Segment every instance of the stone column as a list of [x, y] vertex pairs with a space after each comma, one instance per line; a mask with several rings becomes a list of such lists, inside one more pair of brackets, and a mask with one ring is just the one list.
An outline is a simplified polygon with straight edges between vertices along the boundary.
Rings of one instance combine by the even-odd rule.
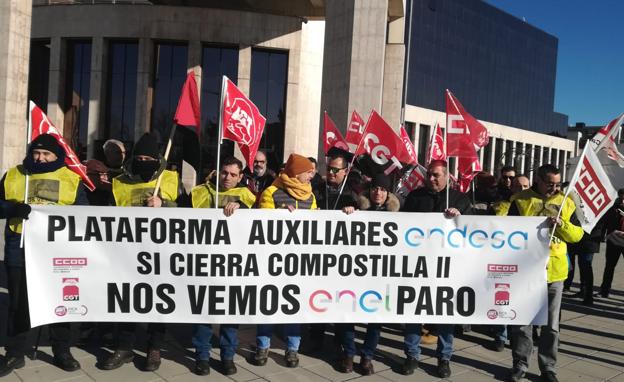
[[496, 175], [495, 170], [496, 161], [495, 163], [496, 151], [496, 144], [497, 138], [491, 138], [489, 143], [491, 148], [490, 151], [490, 158], [488, 158], [490, 165], [490, 171], [495, 177]]
[[50, 120], [62, 133], [64, 125], [64, 116], [63, 109], [65, 89], [65, 78], [66, 56], [65, 42], [59, 37], [52, 37], [50, 41], [49, 83], [48, 86], [48, 99], [47, 114]]
[[151, 82], [152, 70], [152, 65], [154, 53], [154, 47], [150, 38], [140, 38], [138, 46], [137, 86], [136, 97], [136, 102], [135, 121], [136, 126], [135, 131], [135, 141], [139, 139], [142, 134], [150, 130], [153, 89]]
[[517, 173], [523, 173], [524, 171], [525, 166], [526, 162], [526, 152], [525, 154], [526, 145], [523, 141], [521, 144], [520, 142], [521, 152], [523, 154], [520, 158], [520, 162], [519, 166]]
[[94, 37], [92, 40], [90, 85], [88, 110], [89, 110], [87, 125], [87, 158], [93, 158], [95, 150], [95, 140], [100, 138], [97, 132], [103, 132], [104, 122], [106, 95], [105, 77], [106, 63], [106, 49], [103, 37]]
[[0, 158], [2, 172], [22, 161], [25, 152], [28, 102], [27, 98], [28, 90], [28, 77], [32, 5], [32, 0], [5, 0], [0, 3], [0, 31], [2, 35], [0, 42]]

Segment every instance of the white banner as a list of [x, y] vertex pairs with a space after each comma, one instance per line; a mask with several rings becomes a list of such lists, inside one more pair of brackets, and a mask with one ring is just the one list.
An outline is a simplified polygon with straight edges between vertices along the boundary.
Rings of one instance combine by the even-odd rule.
[[549, 231], [541, 217], [492, 217], [464, 216], [447, 220], [441, 214], [372, 212], [358, 211], [351, 215], [336, 211], [239, 210], [227, 219], [221, 210], [172, 208], [33, 206], [26, 232], [26, 263], [31, 322], [33, 326], [64, 321], [114, 321], [192, 323], [283, 323], [330, 322], [517, 324], [545, 324], [547, 315], [546, 271]]

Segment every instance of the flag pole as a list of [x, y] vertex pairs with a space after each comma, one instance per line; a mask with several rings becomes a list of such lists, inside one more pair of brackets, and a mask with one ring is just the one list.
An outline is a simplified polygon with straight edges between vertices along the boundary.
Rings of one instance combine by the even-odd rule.
[[[28, 117], [27, 129], [26, 150], [26, 155], [29, 155], [28, 150], [28, 146], [30, 142], [32, 135], [32, 120], [31, 115], [34, 104], [34, 102], [30, 100], [29, 104]], [[25, 170], [25, 180], [24, 203], [28, 205], [29, 183], [29, 175]], [[20, 248], [24, 248], [24, 244], [25, 228], [27, 223], [27, 219], [22, 219], [22, 231], [20, 241]]]
[[219, 189], [220, 159], [220, 155], [222, 140], [223, 131], [222, 130], [223, 111], [224, 97], [227, 77], [224, 75], [222, 79], [222, 85], [220, 101], [220, 108], [218, 122], [219, 126], [218, 131], [217, 149], [216, 182], [216, 187], [215, 194], [216, 192], [214, 208], [218, 208], [219, 200]]
[[[172, 142], [177, 127], [177, 123], [174, 123], [171, 129], [170, 134], [167, 145], [165, 151], [163, 158], [164, 156], [165, 163], [166, 161], [167, 163], [170, 152], [172, 146]], [[154, 189], [153, 196], [157, 196], [160, 188], [164, 172], [164, 170], [159, 176], [156, 184]]]
[[[450, 157], [448, 154], [447, 136], [448, 132], [449, 124], [448, 111], [446, 114], [446, 127], [444, 131], [444, 150], [447, 163], [447, 167], [446, 186], [446, 209], [450, 208], [449, 207], [449, 196], [450, 190], [449, 192], [450, 182]], [[447, 94], [448, 93], [448, 89], [446, 89]]]
[[558, 210], [555, 220], [555, 224], [553, 227], [550, 238], [551, 243], [553, 239], [555, 234], [557, 224], [556, 222], [560, 217], [562, 212], [563, 206], [572, 189], [577, 181], [579, 177], [582, 166], [583, 159], [585, 158], [587, 150], [589, 149], [589, 145], [587, 143], [579, 159], [577, 166], [571, 179], [567, 189], [564, 195], [562, 203]]

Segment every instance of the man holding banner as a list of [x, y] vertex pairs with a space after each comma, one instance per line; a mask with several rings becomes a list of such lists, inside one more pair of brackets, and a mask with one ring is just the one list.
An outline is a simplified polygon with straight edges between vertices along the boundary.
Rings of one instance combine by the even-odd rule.
[[[220, 179], [219, 202], [218, 208], [223, 208], [226, 216], [230, 216], [236, 210], [240, 208], [252, 208], [256, 201], [256, 197], [249, 188], [239, 185], [243, 178], [243, 166], [241, 161], [233, 157], [228, 157], [221, 162], [221, 168], [218, 175]], [[196, 348], [196, 362], [195, 373], [199, 375], [208, 375], [210, 371], [210, 358], [212, 331], [212, 324], [198, 324], [195, 328], [195, 332], [192, 341]], [[227, 324], [221, 324], [219, 338], [223, 371], [224, 375], [234, 375], [237, 371], [233, 360], [238, 344], [237, 334], [239, 325]], [[215, 208], [216, 192], [212, 184], [207, 183], [194, 187], [191, 192], [192, 208]]]
[[[431, 212], [444, 213], [445, 217], [452, 218], [461, 215], [471, 214], [471, 207], [470, 202], [466, 196], [458, 191], [453, 189], [448, 190], [449, 194], [449, 202], [446, 206], [445, 198], [447, 190], [448, 169], [446, 161], [434, 160], [428, 166], [425, 181], [425, 187], [414, 190], [407, 197], [402, 211], [409, 212]], [[453, 350], [453, 340], [454, 324], [449, 324], [437, 324], [438, 336], [436, 355], [438, 362], [437, 371], [440, 378], [448, 378], [452, 374], [449, 363]], [[406, 324], [404, 341], [406, 358], [402, 371], [404, 375], [411, 375], [418, 366], [418, 361], [421, 351], [420, 347], [422, 328], [422, 324]]]
[[[176, 207], [178, 198], [181, 193], [177, 172], [165, 170], [166, 162], [160, 153], [156, 136], [151, 133], [145, 133], [134, 146], [131, 160], [124, 165], [124, 174], [113, 179], [112, 190], [115, 206], [141, 206], [157, 208], [162, 207]], [[102, 369], [107, 370], [117, 369], [125, 363], [133, 362], [134, 354], [132, 350], [134, 346], [136, 323], [121, 323], [118, 330], [117, 349], [100, 365]], [[154, 371], [158, 369], [161, 363], [160, 350], [164, 342], [165, 324], [149, 323], [148, 328], [148, 346], [147, 357], [144, 370], [149, 371]], [[159, 177], [162, 177], [160, 190], [157, 195], [153, 195]]]
[[[0, 184], [0, 217], [8, 219], [5, 234], [5, 254], [4, 263], [6, 267], [10, 300], [9, 307], [8, 339], [6, 346], [6, 355], [0, 371], [0, 378], [25, 365], [25, 355], [31, 345], [29, 338], [30, 325], [26, 279], [24, 249], [20, 244], [23, 225], [23, 219], [27, 219], [30, 212], [30, 204], [87, 205], [88, 201], [79, 175], [67, 168], [65, 162], [66, 152], [52, 135], [42, 134], [32, 141], [23, 164], [8, 170]], [[54, 356], [53, 364], [66, 371], [74, 371], [80, 369], [80, 365], [70, 352], [70, 323], [58, 323], [50, 325], [50, 340]], [[24, 197], [27, 192], [29, 199], [25, 202]]]
[[[583, 229], [570, 221], [576, 207], [573, 201], [561, 194], [561, 176], [558, 168], [552, 165], [544, 165], [538, 168], [535, 184], [531, 189], [525, 190], [515, 195], [508, 212], [508, 216], [543, 216], [548, 217], [548, 223], [555, 230], [550, 245], [550, 254], [547, 267], [548, 297], [548, 325], [542, 327], [538, 348], [538, 361], [543, 381], [558, 382], [555, 371], [559, 340], [559, 327], [563, 282], [567, 277], [568, 272], [567, 243], [574, 243], [580, 241], [583, 235]], [[529, 359], [533, 350], [532, 325], [513, 326], [512, 335], [512, 344], [513, 366], [509, 376], [509, 380], [515, 382], [523, 379], [529, 367]]]

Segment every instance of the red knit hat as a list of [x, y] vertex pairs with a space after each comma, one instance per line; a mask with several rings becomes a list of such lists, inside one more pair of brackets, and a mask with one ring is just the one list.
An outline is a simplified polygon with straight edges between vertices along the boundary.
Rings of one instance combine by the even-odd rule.
[[314, 169], [314, 165], [310, 160], [303, 156], [298, 154], [293, 153], [289, 157], [287, 161], [285, 166], [284, 171], [289, 177], [294, 177], [300, 174]]

